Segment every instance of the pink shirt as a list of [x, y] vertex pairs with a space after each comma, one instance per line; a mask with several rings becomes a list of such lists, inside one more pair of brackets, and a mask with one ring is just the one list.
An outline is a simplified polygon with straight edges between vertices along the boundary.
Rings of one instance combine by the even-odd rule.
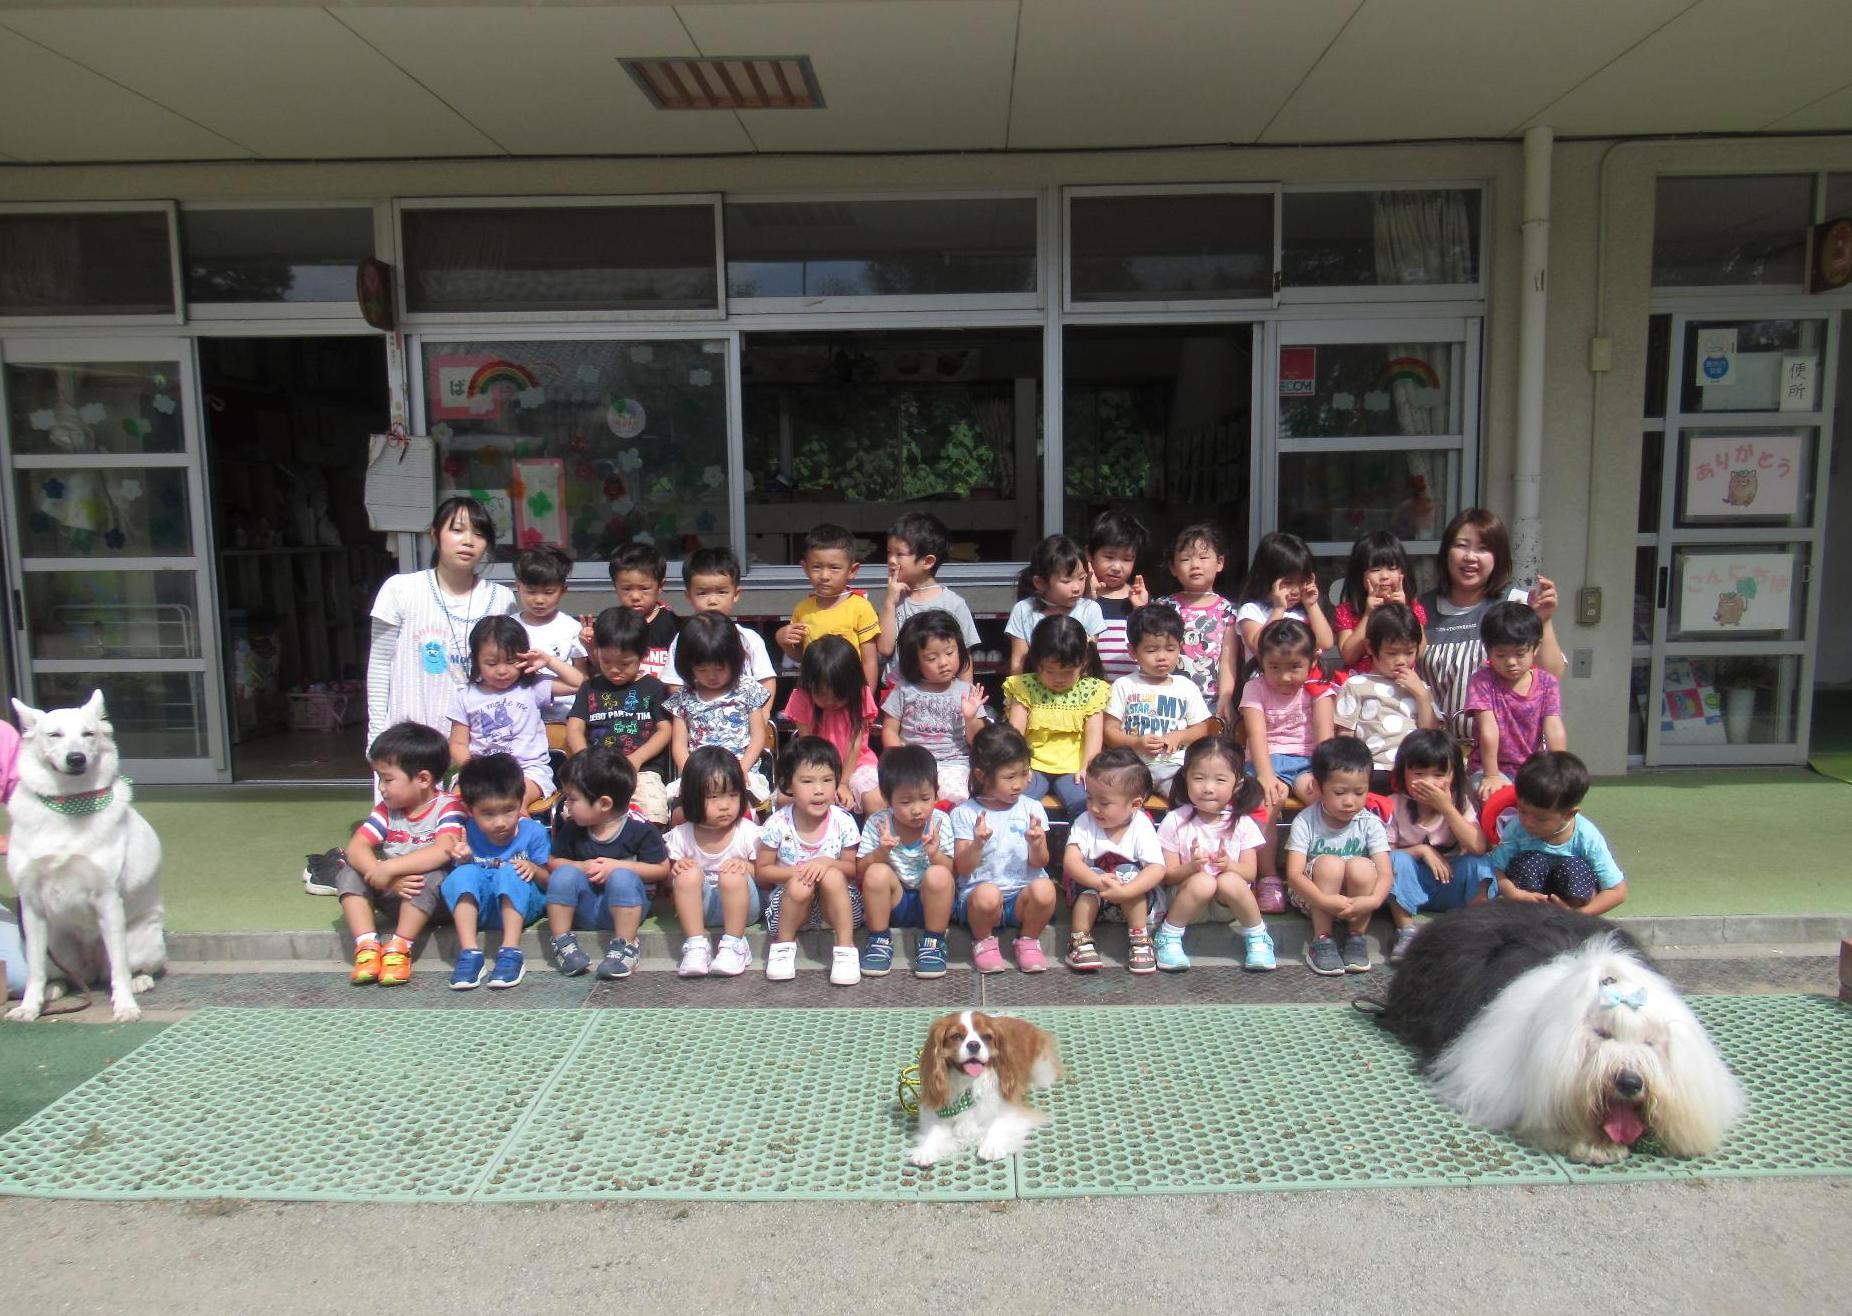
[[1413, 802], [1406, 796], [1398, 794], [1394, 798], [1394, 815], [1391, 833], [1392, 844], [1397, 848], [1406, 848], [1424, 844], [1443, 851], [1450, 849], [1455, 845], [1455, 839], [1446, 816], [1437, 812], [1422, 821], [1415, 818]]
[[[1256, 708], [1263, 713], [1267, 740], [1267, 752], [1271, 755], [1310, 756], [1314, 747], [1310, 719], [1314, 696], [1304, 685], [1290, 695], [1282, 695], [1275, 691], [1260, 677], [1253, 677], [1244, 685], [1239, 708]], [[1333, 692], [1326, 686], [1316, 697], [1331, 698]], [[1250, 753], [1258, 753], [1257, 747], [1250, 747]]]
[[[801, 728], [816, 722], [818, 734], [832, 744], [845, 759], [852, 737], [851, 720], [846, 707], [832, 710], [819, 716], [811, 697], [800, 687], [791, 693], [784, 710], [784, 716]], [[862, 731], [863, 742], [861, 755], [855, 763], [845, 763], [844, 770], [845, 777], [863, 766], [876, 766], [876, 754], [871, 744], [878, 738], [879, 714], [872, 692], [865, 689], [863, 695]]]
[[[1340, 635], [1344, 632], [1354, 630], [1365, 623], [1363, 616], [1347, 602], [1341, 602], [1336, 605], [1334, 620], [1335, 629]], [[1349, 668], [1352, 673], [1373, 671], [1373, 657], [1367, 647]], [[1418, 600], [1410, 599], [1407, 604], [1425, 629], [1428, 621], [1426, 610]]]
[[[1529, 756], [1546, 748], [1543, 726], [1546, 717], [1561, 716], [1560, 688], [1556, 677], [1541, 668], [1533, 668], [1531, 690], [1521, 697], [1487, 666], [1481, 666], [1470, 676], [1463, 711], [1470, 715], [1484, 710], [1492, 713], [1498, 734], [1498, 773], [1511, 780]], [[1479, 747], [1475, 743], [1469, 767], [1479, 772], [1484, 768]]]
[[1199, 816], [1193, 806], [1183, 805], [1169, 812], [1157, 831], [1160, 848], [1186, 859], [1194, 855], [1198, 848], [1210, 854], [1219, 854], [1230, 862], [1236, 861], [1244, 851], [1258, 848], [1265, 844], [1264, 838], [1253, 818], [1244, 814], [1229, 827], [1225, 818]]

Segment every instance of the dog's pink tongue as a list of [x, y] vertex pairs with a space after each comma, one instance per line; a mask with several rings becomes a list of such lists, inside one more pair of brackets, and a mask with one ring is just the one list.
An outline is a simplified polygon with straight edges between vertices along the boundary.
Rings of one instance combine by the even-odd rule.
[[1604, 1131], [1611, 1141], [1618, 1144], [1631, 1145], [1643, 1135], [1645, 1127], [1636, 1110], [1629, 1105], [1616, 1105], [1609, 1108], [1602, 1125]]
[[984, 1071], [984, 1065], [976, 1060], [967, 1060], [960, 1066], [967, 1076], [974, 1078], [981, 1076]]

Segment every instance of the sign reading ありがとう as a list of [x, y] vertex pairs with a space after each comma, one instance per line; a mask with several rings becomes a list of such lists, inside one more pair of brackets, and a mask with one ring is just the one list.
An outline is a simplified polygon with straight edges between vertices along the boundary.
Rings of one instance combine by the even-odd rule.
[[1790, 625], [1797, 563], [1794, 552], [1746, 552], [1688, 550], [1679, 557], [1680, 593], [1679, 631], [1684, 632], [1784, 632]]
[[1690, 438], [1685, 453], [1682, 517], [1689, 519], [1787, 519], [1798, 513], [1806, 463], [1807, 437], [1798, 433], [1757, 435], [1697, 435]]

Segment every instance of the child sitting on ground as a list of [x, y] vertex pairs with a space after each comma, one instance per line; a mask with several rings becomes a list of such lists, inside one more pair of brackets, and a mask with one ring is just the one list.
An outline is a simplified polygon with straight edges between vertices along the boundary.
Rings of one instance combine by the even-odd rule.
[[[737, 757], [754, 803], [770, 800], [770, 786], [758, 768], [770, 740], [769, 715], [770, 693], [744, 671], [747, 656], [737, 627], [718, 612], [700, 612], [686, 620], [677, 641], [676, 675], [681, 687], [663, 705], [671, 720], [671, 756], [678, 774], [693, 751], [714, 744]], [[679, 782], [669, 785], [670, 800], [679, 797]]]
[[[1365, 933], [1371, 916], [1388, 896], [1392, 878], [1387, 832], [1380, 818], [1366, 808], [1372, 759], [1366, 746], [1352, 737], [1337, 737], [1320, 743], [1312, 755], [1312, 772], [1317, 784], [1317, 799], [1295, 817], [1286, 842], [1286, 876], [1290, 902], [1312, 920], [1314, 936], [1305, 949], [1305, 961], [1314, 973], [1327, 976], [1367, 972], [1372, 968]], [[1342, 932], [1341, 946], [1333, 937], [1334, 928]]]
[[[868, 933], [861, 960], [863, 975], [884, 976], [891, 970], [893, 959], [891, 927], [923, 928], [913, 959], [914, 976], [927, 979], [945, 976], [947, 969], [946, 942], [955, 891], [952, 861], [954, 842], [948, 815], [935, 807], [939, 797], [938, 766], [933, 753], [922, 745], [903, 745], [885, 750], [879, 761], [880, 789], [889, 806], [867, 818], [856, 857]], [[908, 626], [926, 618], [910, 619]]]
[[807, 532], [801, 563], [812, 592], [794, 608], [790, 622], [775, 634], [778, 647], [797, 662], [811, 645], [828, 636], [840, 637], [850, 646], [862, 668], [866, 684], [872, 689], [878, 681], [878, 656], [876, 641], [881, 632], [880, 619], [866, 599], [848, 588], [860, 569], [852, 533], [843, 527], [826, 523]]
[[1490, 898], [1496, 891], [1495, 875], [1485, 856], [1486, 843], [1477, 821], [1461, 752], [1451, 737], [1435, 727], [1410, 732], [1398, 748], [1393, 777], [1392, 882], [1389, 909], [1396, 930], [1390, 961], [1400, 962], [1417, 932], [1414, 915], [1423, 910], [1438, 913]]
[[1323, 686], [1315, 696], [1307, 686], [1315, 674], [1316, 649], [1313, 634], [1304, 622], [1289, 617], [1270, 622], [1257, 636], [1259, 671], [1242, 689], [1240, 711], [1246, 737], [1247, 769], [1259, 782], [1266, 807], [1274, 812], [1291, 797], [1303, 805], [1316, 796], [1315, 774], [1310, 770], [1314, 748], [1333, 737], [1332, 692]]
[[1557, 677], [1536, 664], [1545, 629], [1542, 619], [1527, 603], [1506, 599], [1492, 605], [1481, 620], [1481, 636], [1486, 649], [1486, 662], [1469, 679], [1463, 711], [1473, 719], [1475, 739], [1469, 766], [1478, 783], [1479, 799], [1486, 800], [1513, 780], [1522, 764], [1540, 750], [1564, 751], [1566, 739]]
[[879, 715], [863, 666], [850, 645], [838, 635], [824, 635], [805, 648], [796, 685], [785, 705], [784, 715], [803, 735], [821, 738], [833, 746], [847, 772], [837, 785], [837, 803], [847, 810], [871, 813], [882, 807], [878, 783], [877, 757], [872, 745]]
[[[398, 986], [410, 981], [412, 944], [440, 906], [442, 877], [453, 860], [453, 842], [461, 841], [467, 816], [459, 800], [439, 789], [449, 765], [449, 746], [443, 735], [413, 720], [392, 724], [373, 741], [367, 753], [380, 799], [366, 819], [355, 829], [333, 881], [355, 949], [350, 981], [356, 985]], [[395, 933], [382, 948], [376, 931], [378, 910], [394, 917]]]
[[650, 821], [661, 825], [669, 819], [665, 782], [670, 772], [671, 721], [666, 710], [667, 688], [657, 677], [642, 673], [649, 642], [648, 627], [640, 614], [626, 606], [602, 610], [593, 625], [590, 648], [596, 674], [584, 683], [568, 717], [566, 732], [567, 753], [575, 756], [592, 746], [611, 745], [627, 758], [638, 775], [632, 804]]
[[[730, 549], [723, 547], [704, 547], [689, 554], [682, 565], [685, 593], [693, 614], [714, 613], [731, 618], [741, 596], [741, 569], [737, 558]], [[735, 623], [745, 656], [745, 673], [748, 678], [761, 684], [769, 695], [776, 695], [776, 670], [771, 662], [765, 641], [755, 629]], [[684, 684], [677, 665], [679, 635], [670, 642], [667, 664], [661, 678], [672, 692]]]
[[1416, 671], [1423, 629], [1413, 610], [1403, 603], [1387, 602], [1373, 609], [1365, 626], [1370, 666], [1353, 671], [1338, 692], [1331, 712], [1335, 729], [1364, 741], [1373, 757], [1372, 792], [1388, 795], [1398, 749], [1411, 731], [1439, 727], [1431, 692]]
[[766, 914], [769, 935], [767, 977], [771, 981], [791, 981], [796, 974], [797, 933], [827, 926], [835, 936], [829, 981], [835, 985], [856, 985], [861, 977], [854, 932], [864, 921], [861, 893], [854, 881], [860, 834], [850, 814], [835, 804], [842, 768], [835, 745], [819, 737], [805, 734], [795, 741], [781, 762], [779, 788], [791, 801], [775, 811], [760, 833], [756, 869], [757, 881], [771, 888]]
[[[588, 653], [581, 640], [581, 624], [577, 618], [560, 610], [574, 562], [562, 549], [548, 544], [523, 549], [515, 559], [515, 593], [520, 605], [517, 617], [527, 634], [527, 649], [548, 655], [573, 667], [582, 677], [590, 673]], [[560, 682], [554, 686], [553, 698], [542, 711], [545, 723], [562, 728], [576, 696], [576, 687]]]
[[[670, 832], [666, 845], [672, 866], [673, 903], [684, 937], [677, 975], [692, 978], [712, 973], [730, 977], [744, 973], [752, 958], [744, 930], [761, 917], [761, 893], [753, 875], [761, 828], [747, 814], [746, 784], [737, 759], [716, 745], [691, 752], [682, 774], [682, 809], [688, 819]], [[717, 948], [710, 946], [705, 931], [712, 926], [722, 929]]]
[[1088, 582], [1086, 561], [1078, 544], [1066, 535], [1054, 534], [1038, 542], [1018, 580], [1018, 598], [1004, 626], [1009, 643], [1008, 673], [1013, 675], [1033, 670], [1028, 654], [1034, 632], [1047, 617], [1069, 617], [1081, 626], [1089, 646], [1106, 625], [1099, 603], [1085, 596]]
[[1500, 897], [1521, 901], [1544, 902], [1592, 915], [1604, 915], [1626, 900], [1626, 881], [1598, 828], [1579, 811], [1591, 783], [1587, 768], [1577, 756], [1563, 751], [1543, 751], [1532, 757], [1518, 771], [1516, 783], [1518, 826], [1508, 829], [1487, 859], [1497, 875]]
[[1151, 790], [1150, 773], [1141, 759], [1130, 748], [1105, 749], [1090, 762], [1086, 774], [1086, 809], [1071, 823], [1063, 863], [1063, 883], [1071, 908], [1071, 933], [1064, 963], [1077, 972], [1096, 972], [1103, 963], [1091, 935], [1096, 920], [1106, 909], [1116, 910], [1128, 928], [1128, 970], [1137, 976], [1155, 973], [1157, 966], [1151, 943], [1150, 919], [1161, 918], [1167, 905], [1163, 858], [1155, 828], [1142, 808]]
[[456, 926], [459, 951], [450, 981], [452, 990], [469, 990], [481, 985], [487, 967], [479, 943], [479, 922], [486, 915], [499, 918], [501, 940], [488, 985], [491, 989], [511, 989], [524, 979], [524, 955], [519, 946], [523, 929], [545, 913], [544, 888], [551, 851], [549, 836], [540, 823], [524, 815], [521, 765], [509, 754], [491, 754], [471, 759], [458, 773], [457, 788], [470, 817], [460, 843], [452, 841], [457, 862], [440, 886]]
[[1134, 515], [1119, 509], [1110, 509], [1096, 516], [1089, 529], [1086, 546], [1088, 558], [1088, 594], [1102, 611], [1103, 627], [1095, 637], [1103, 679], [1113, 682], [1138, 670], [1127, 633], [1130, 614], [1151, 602], [1143, 576], [1137, 573], [1138, 561], [1150, 539], [1148, 530]]
[[936, 516], [925, 512], [907, 512], [895, 520], [887, 535], [887, 585], [879, 618], [880, 630], [876, 643], [881, 659], [891, 666], [901, 628], [912, 617], [935, 609], [951, 615], [968, 655], [956, 676], [969, 682], [972, 674], [968, 653], [980, 640], [969, 607], [960, 595], [937, 582], [936, 575], [950, 550], [947, 528]]
[[1104, 715], [1112, 692], [1103, 680], [1083, 674], [1094, 658], [1085, 630], [1072, 616], [1049, 616], [1038, 623], [1031, 638], [1025, 672], [1005, 678], [1002, 689], [1007, 720], [1024, 738], [1030, 748], [1033, 774], [1027, 789], [1037, 801], [1052, 791], [1070, 818], [1078, 817], [1086, 806], [1085, 769], [1104, 744]]
[[1266, 841], [1251, 814], [1261, 806], [1258, 782], [1244, 774], [1239, 750], [1231, 740], [1215, 735], [1192, 744], [1170, 792], [1171, 808], [1157, 832], [1170, 888], [1169, 911], [1154, 940], [1158, 967], [1167, 971], [1187, 970], [1191, 964], [1184, 950], [1185, 929], [1213, 900], [1230, 910], [1243, 945], [1243, 968], [1248, 971], [1272, 971], [1276, 966], [1274, 943], [1263, 919], [1255, 889], [1259, 853]]
[[[661, 550], [652, 544], [632, 543], [617, 549], [609, 559], [610, 578], [621, 605], [636, 613], [645, 624], [645, 641], [639, 674], [661, 679], [668, 667], [668, 652], [679, 629], [679, 619], [662, 602], [663, 586], [666, 579], [667, 561]], [[593, 642], [591, 634], [592, 619], [583, 617], [582, 641], [589, 650]]]
[[958, 675], [969, 667], [968, 651], [955, 618], [947, 612], [927, 611], [914, 614], [902, 627], [897, 647], [899, 679], [883, 701], [882, 742], [885, 750], [904, 745], [925, 747], [937, 764], [937, 782], [943, 799], [955, 805], [969, 797], [969, 739], [985, 726], [983, 691]]
[[1148, 767], [1155, 791], [1168, 792], [1184, 756], [1184, 749], [1211, 731], [1208, 707], [1195, 683], [1174, 672], [1181, 655], [1183, 624], [1175, 610], [1159, 605], [1145, 605], [1131, 612], [1126, 631], [1138, 671], [1113, 681], [1103, 723], [1105, 746], [1133, 749]]
[[[580, 684], [583, 676], [570, 664], [550, 654], [526, 649], [527, 631], [515, 617], [504, 614], [482, 618], [470, 631], [469, 684], [457, 691], [450, 709], [450, 760], [460, 768], [476, 757], [506, 752], [516, 760], [524, 776], [523, 807], [554, 795], [556, 788], [544, 723], [544, 711], [551, 706], [555, 684], [569, 688]], [[532, 670], [542, 666], [552, 669], [555, 681], [536, 681]]]
[[980, 973], [1001, 973], [1007, 966], [994, 933], [999, 926], [1020, 926], [1013, 948], [1021, 971], [1039, 974], [1047, 969], [1039, 938], [1055, 910], [1057, 890], [1045, 871], [1049, 862], [1048, 819], [1038, 797], [1027, 792], [1034, 774], [1028, 742], [1013, 726], [992, 723], [978, 733], [971, 745], [972, 797], [952, 810], [954, 872], [959, 883], [952, 914], [971, 930], [973, 966]]
[[601, 745], [567, 761], [562, 777], [564, 816], [555, 826], [546, 890], [546, 908], [550, 937], [561, 975], [576, 976], [585, 972], [591, 963], [572, 933], [576, 929], [614, 934], [596, 972], [600, 980], [618, 980], [631, 976], [640, 953], [639, 928], [648, 908], [651, 886], [670, 877], [668, 856], [658, 829], [628, 809], [636, 785], [636, 771], [617, 748]]

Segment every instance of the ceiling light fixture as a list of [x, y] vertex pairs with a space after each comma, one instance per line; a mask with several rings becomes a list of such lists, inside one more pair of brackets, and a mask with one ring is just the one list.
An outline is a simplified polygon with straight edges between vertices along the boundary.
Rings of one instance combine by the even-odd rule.
[[809, 56], [737, 57], [653, 57], [620, 59], [620, 63], [655, 108], [662, 110], [822, 109], [824, 102]]

